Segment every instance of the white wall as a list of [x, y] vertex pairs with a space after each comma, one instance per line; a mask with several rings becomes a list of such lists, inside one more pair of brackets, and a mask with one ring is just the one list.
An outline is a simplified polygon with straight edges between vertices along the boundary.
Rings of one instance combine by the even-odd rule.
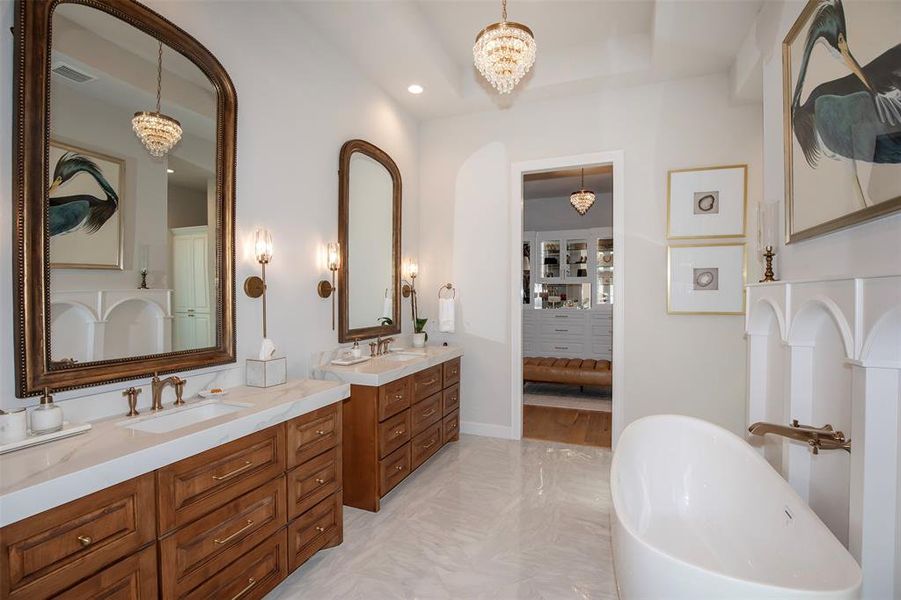
[[[624, 423], [649, 414], [669, 412], [699, 416], [738, 432], [745, 427], [745, 348], [742, 318], [726, 316], [671, 316], [666, 314], [666, 174], [668, 169], [740, 163], [749, 163], [751, 218], [760, 195], [761, 118], [759, 105], [736, 105], [730, 102], [728, 77], [714, 76], [517, 106], [510, 109], [430, 121], [423, 125], [421, 137], [421, 212], [420, 257], [422, 289], [430, 291], [447, 280], [457, 285], [459, 306], [457, 333], [447, 337], [464, 345], [464, 387], [462, 391], [462, 420], [473, 428], [502, 433], [511, 429], [509, 368], [511, 357], [509, 322], [510, 307], [509, 240], [510, 216], [509, 179], [511, 162], [620, 149], [625, 152], [625, 262], [626, 299], [624, 336], [626, 362]], [[435, 317], [436, 299], [424, 293], [420, 312]], [[748, 278], [760, 272], [753, 262]]]
[[603, 192], [597, 194], [595, 203], [585, 215], [579, 215], [571, 205], [568, 196], [564, 197], [531, 199], [524, 202], [523, 231], [538, 231], [583, 229], [597, 227], [612, 227], [613, 223], [612, 210], [613, 197], [612, 192]]
[[[251, 257], [250, 238], [257, 227], [268, 227], [274, 239], [274, 259], [267, 269], [269, 330], [288, 360], [289, 376], [306, 376], [311, 352], [334, 346], [338, 337], [331, 327], [331, 304], [316, 295], [316, 282], [328, 273], [316, 263], [320, 246], [337, 238], [338, 154], [342, 143], [352, 138], [364, 138], [388, 152], [400, 167], [404, 186], [403, 241], [405, 255], [416, 253], [418, 230], [418, 125], [383, 93], [328, 47], [328, 43], [305, 23], [297, 4], [272, 2], [262, 10], [252, 2], [170, 2], [155, 0], [146, 3], [196, 37], [219, 59], [233, 79], [238, 94], [237, 211], [237, 333], [239, 361], [228, 377], [243, 383], [243, 359], [257, 352], [261, 334], [259, 301], [248, 299], [241, 291], [242, 280], [260, 270]], [[0, 369], [0, 406], [24, 405], [14, 397], [11, 271], [11, 160], [12, 36], [0, 35], [0, 141], [0, 267]], [[65, 405], [69, 419], [92, 410], [121, 413], [125, 404], [118, 390], [128, 386], [120, 384], [99, 395], [88, 389], [88, 396]], [[0, 1], [0, 30], [7, 33], [13, 22], [12, 2]], [[191, 394], [213, 377], [187, 373]], [[76, 392], [57, 395], [57, 400], [72, 396]], [[149, 403], [149, 391], [140, 398]]]

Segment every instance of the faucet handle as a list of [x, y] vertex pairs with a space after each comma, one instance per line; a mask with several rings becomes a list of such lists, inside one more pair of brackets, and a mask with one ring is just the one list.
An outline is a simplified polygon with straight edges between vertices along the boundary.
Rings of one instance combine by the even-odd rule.
[[179, 406], [185, 404], [183, 397], [184, 388], [186, 383], [186, 379], [175, 377], [174, 380], [174, 385], [176, 397], [174, 404], [174, 406]]
[[131, 387], [127, 389], [121, 394], [127, 397], [129, 407], [129, 411], [127, 415], [128, 417], [140, 415], [136, 408], [137, 400], [138, 395], [143, 392], [140, 388]]

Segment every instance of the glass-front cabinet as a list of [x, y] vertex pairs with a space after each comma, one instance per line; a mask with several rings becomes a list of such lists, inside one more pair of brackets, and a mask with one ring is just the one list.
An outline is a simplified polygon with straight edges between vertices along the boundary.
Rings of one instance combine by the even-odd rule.
[[528, 232], [523, 233], [522, 250], [523, 353], [528, 357], [550, 357], [612, 360], [612, 319], [614, 295], [614, 252], [611, 228], [593, 228], [583, 230]]
[[[531, 304], [534, 309], [590, 309], [594, 305], [611, 303], [613, 291], [612, 268], [612, 231], [609, 227], [580, 230], [535, 232], [525, 232], [523, 239], [523, 304]], [[531, 294], [530, 300], [526, 298], [527, 289]]]
[[604, 238], [596, 237], [597, 250], [596, 287], [595, 304], [612, 304], [614, 296], [613, 288], [614, 251], [612, 238]]

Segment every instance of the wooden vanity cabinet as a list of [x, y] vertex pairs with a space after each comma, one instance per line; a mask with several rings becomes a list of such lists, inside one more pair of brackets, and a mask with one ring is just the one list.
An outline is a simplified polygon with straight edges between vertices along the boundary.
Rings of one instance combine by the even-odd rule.
[[343, 464], [344, 478], [343, 499], [345, 505], [377, 512], [383, 497], [432, 456], [446, 443], [459, 439], [460, 358], [456, 358], [378, 387], [351, 384], [351, 396], [343, 401]]
[[139, 600], [186, 598], [234, 598], [245, 600], [262, 598], [289, 574], [320, 550], [343, 542], [342, 404], [338, 402], [183, 460], [0, 529], [0, 599], [87, 598], [117, 598]]

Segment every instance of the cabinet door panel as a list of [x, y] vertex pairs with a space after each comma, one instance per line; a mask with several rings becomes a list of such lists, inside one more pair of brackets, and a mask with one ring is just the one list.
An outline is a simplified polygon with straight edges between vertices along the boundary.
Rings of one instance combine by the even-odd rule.
[[342, 436], [341, 411], [343, 405], [339, 402], [321, 408], [287, 422], [288, 468], [292, 468], [322, 453], [341, 444]]
[[343, 539], [343, 510], [341, 492], [334, 495], [322, 501], [293, 522], [288, 527], [289, 566], [292, 571], [298, 568], [317, 552], [322, 549], [335, 546], [341, 543]]
[[292, 470], [287, 474], [288, 508], [289, 518], [293, 518], [308, 510], [317, 503], [341, 489], [342, 485], [342, 475], [341, 452], [340, 448], [334, 448]]
[[156, 546], [150, 546], [140, 552], [124, 559], [100, 572], [56, 597], [57, 600], [80, 600], [88, 598], [98, 600], [154, 600], [158, 597], [157, 584], [157, 569]]

